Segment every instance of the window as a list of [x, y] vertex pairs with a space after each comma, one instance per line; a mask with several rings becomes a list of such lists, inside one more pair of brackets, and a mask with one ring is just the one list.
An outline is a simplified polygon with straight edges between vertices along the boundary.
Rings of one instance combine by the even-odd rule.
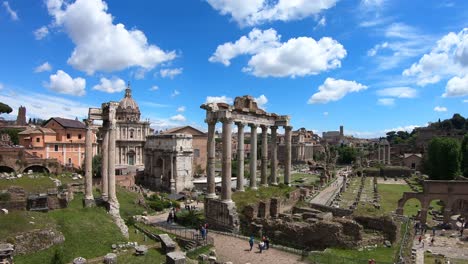
[[59, 146], [57, 145], [54, 146], [54, 151], [59, 151]]
[[68, 164], [72, 164], [72, 161], [70, 157], [68, 160]]
[[194, 157], [198, 158], [199, 156], [200, 158], [200, 150], [198, 149], [194, 149]]
[[134, 135], [133, 131], [130, 131], [130, 138], [133, 138], [134, 136]]
[[71, 137], [71, 136], [68, 132], [67, 134], [67, 139], [70, 139]]
[[40, 138], [38, 138], [40, 137], [36, 138], [36, 142], [40, 142]]
[[78, 134], [78, 139], [82, 139], [82, 135], [80, 134]]

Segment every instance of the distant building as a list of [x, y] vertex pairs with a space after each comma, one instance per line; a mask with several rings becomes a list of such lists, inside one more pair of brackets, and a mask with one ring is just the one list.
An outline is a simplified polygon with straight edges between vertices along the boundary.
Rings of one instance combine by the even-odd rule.
[[15, 124], [19, 126], [25, 126], [27, 125], [26, 118], [26, 108], [24, 106], [20, 106], [18, 110], [18, 112], [17, 119]]
[[[81, 168], [84, 160], [85, 143], [86, 129], [85, 125], [81, 121], [57, 117], [53, 117], [46, 121], [43, 127], [31, 127], [19, 133], [19, 141], [20, 145], [24, 146], [27, 152], [35, 156], [48, 159], [53, 158], [57, 159], [60, 164], [72, 168]], [[93, 139], [95, 149], [96, 138]]]
[[339, 145], [343, 143], [344, 143], [344, 127], [342, 126], [340, 126], [340, 130], [338, 131], [331, 131], [323, 132], [322, 135], [322, 141], [323, 143], [327, 143], [331, 145]]
[[[292, 131], [291, 139], [292, 143], [291, 148], [291, 159], [293, 163], [303, 163], [314, 160], [314, 145], [317, 145], [320, 141], [319, 136], [313, 133], [313, 131], [301, 128], [295, 131]], [[280, 162], [284, 162], [285, 146], [284, 135], [278, 135], [279, 143], [278, 151], [277, 155]]]
[[207, 158], [207, 134], [191, 126], [183, 126], [174, 128], [161, 132], [161, 134], [181, 134], [192, 135], [193, 159], [193, 167], [192, 171], [194, 175], [204, 173], [206, 172]]
[[405, 153], [403, 156], [403, 166], [416, 170], [420, 170], [422, 166], [422, 154], [418, 153]]
[[193, 157], [192, 136], [189, 134], [161, 134], [159, 135], [153, 135], [148, 137], [145, 146], [145, 167], [144, 174], [139, 176], [137, 183], [154, 190], [170, 191], [172, 193], [177, 193], [186, 189], [193, 189], [192, 161]]

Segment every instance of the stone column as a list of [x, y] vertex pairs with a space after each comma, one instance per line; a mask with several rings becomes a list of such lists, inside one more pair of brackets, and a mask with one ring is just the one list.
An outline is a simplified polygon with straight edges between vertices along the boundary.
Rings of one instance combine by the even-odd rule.
[[272, 126], [271, 128], [270, 126], [271, 132], [271, 171], [270, 184], [273, 185], [277, 185], [277, 126]]
[[391, 154], [390, 150], [391, 151], [390, 147], [390, 143], [387, 147], [388, 149], [388, 158], [387, 156], [388, 160], [388, 162], [387, 162], [389, 166], [391, 163], [391, 157], [390, 159], [391, 155]]
[[255, 124], [249, 124], [250, 128], [251, 128], [250, 143], [250, 185], [251, 189], [256, 190], [257, 188], [256, 180], [257, 162], [257, 125]]
[[380, 143], [378, 145], [378, 163], [382, 162], [381, 161], [381, 156], [380, 158], [381, 154]]
[[85, 206], [88, 207], [93, 205], [94, 201], [94, 199], [92, 189], [92, 158], [93, 154], [92, 147], [93, 136], [92, 129], [93, 120], [89, 119], [88, 119], [84, 122], [86, 122], [86, 127], [85, 150]]
[[244, 191], [244, 154], [245, 156], [244, 149], [244, 124], [239, 122], [235, 123], [238, 127], [238, 137], [237, 158], [237, 182], [236, 187], [237, 191]]
[[291, 163], [291, 136], [292, 126], [285, 126], [285, 151], [286, 151], [285, 155], [285, 159], [284, 178], [284, 184], [289, 186], [290, 184]]
[[107, 122], [103, 122], [102, 133], [102, 144], [101, 151], [102, 157], [101, 172], [102, 182], [101, 180], [102, 187], [101, 196], [104, 201], [108, 201], [108, 179], [109, 175], [108, 175], [109, 153], [108, 149], [109, 139], [109, 131], [107, 128], [108, 124]]
[[215, 130], [216, 120], [209, 120], [207, 121], [208, 125], [208, 129], [207, 150], [207, 193], [206, 198], [214, 198], [216, 197], [215, 188]]
[[170, 164], [171, 168], [170, 173], [170, 190], [171, 194], [177, 193], [176, 192], [175, 184], [174, 173], [174, 157], [172, 153], [170, 156], [171, 161]]
[[268, 134], [267, 136], [268, 127], [263, 125], [261, 126], [262, 130], [262, 137], [261, 156], [261, 162], [262, 160], [261, 167], [261, 185], [264, 186], [268, 186], [268, 178], [267, 174], [268, 164], [267, 165], [268, 159]]
[[115, 204], [119, 204], [118, 203], [116, 195], [116, 190], [115, 167], [115, 149], [116, 137], [115, 139], [116, 131], [116, 121], [113, 117], [109, 122], [110, 122], [109, 131], [109, 141], [108, 146], [109, 144], [108, 154], [108, 173], [109, 177], [108, 180], [109, 190], [108, 188], [109, 194], [108, 192], [109, 198], [109, 203]]
[[221, 119], [222, 125], [222, 140], [223, 144], [222, 157], [222, 181], [221, 200], [225, 202], [232, 202], [231, 195], [231, 182], [232, 170], [231, 166], [232, 152], [232, 119], [228, 118]]

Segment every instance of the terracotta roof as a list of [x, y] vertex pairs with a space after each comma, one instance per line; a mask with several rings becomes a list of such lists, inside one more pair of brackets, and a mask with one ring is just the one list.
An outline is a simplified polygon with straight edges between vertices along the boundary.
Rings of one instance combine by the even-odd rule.
[[82, 129], [86, 129], [86, 127], [84, 123], [80, 121], [72, 119], [68, 119], [59, 117], [52, 117], [54, 118], [50, 118], [44, 125], [45, 126], [52, 120], [54, 120], [62, 126], [62, 127], [67, 128], [73, 128]]
[[38, 127], [34, 128], [29, 128], [26, 130], [19, 133], [17, 134], [21, 135], [38, 134], [55, 134], [57, 133], [53, 130], [48, 128], [42, 127]]

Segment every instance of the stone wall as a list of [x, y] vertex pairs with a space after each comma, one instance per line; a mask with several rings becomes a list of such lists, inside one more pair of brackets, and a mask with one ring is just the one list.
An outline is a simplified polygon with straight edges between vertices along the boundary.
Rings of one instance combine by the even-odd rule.
[[398, 177], [410, 177], [412, 173], [412, 170], [408, 168], [404, 167], [385, 167], [380, 169], [376, 168], [365, 168], [363, 171], [367, 177], [387, 177], [391, 178]]
[[235, 203], [228, 203], [215, 199], [209, 199], [205, 198], [205, 214], [206, 220], [210, 228], [221, 231], [231, 232], [238, 233], [240, 224], [238, 215], [236, 210]]
[[308, 205], [312, 208], [325, 212], [331, 212], [333, 215], [338, 217], [347, 216], [351, 215], [353, 212], [352, 210], [341, 208], [337, 208], [319, 204], [312, 203]]
[[398, 227], [396, 223], [388, 216], [377, 217], [365, 216], [357, 216], [353, 218], [366, 229], [369, 229], [381, 231], [384, 233], [386, 239], [393, 243], [394, 242], [396, 241], [398, 231]]
[[4, 208], [10, 211], [15, 210], [26, 210], [27, 204], [26, 192], [23, 188], [14, 186], [10, 186], [7, 190], [4, 191], [9, 194], [9, 201], [0, 201], [0, 208]]

